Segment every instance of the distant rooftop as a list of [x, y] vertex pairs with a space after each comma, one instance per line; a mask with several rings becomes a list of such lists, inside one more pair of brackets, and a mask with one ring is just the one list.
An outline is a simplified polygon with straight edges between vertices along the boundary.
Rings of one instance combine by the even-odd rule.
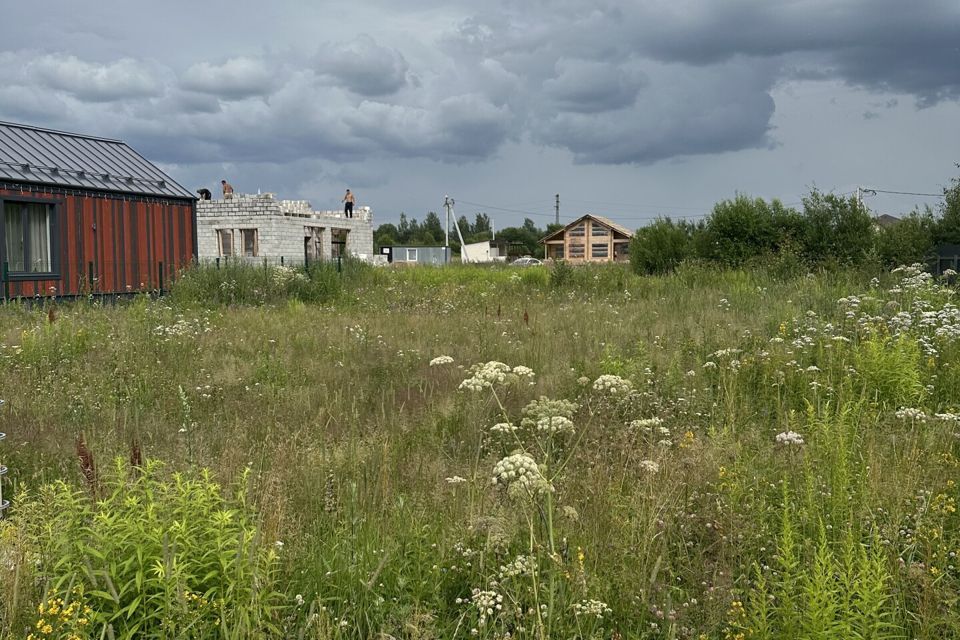
[[123, 194], [195, 199], [195, 195], [177, 183], [155, 165], [141, 156], [123, 141], [65, 132], [14, 123], [0, 122], [0, 180], [22, 183], [112, 192]]

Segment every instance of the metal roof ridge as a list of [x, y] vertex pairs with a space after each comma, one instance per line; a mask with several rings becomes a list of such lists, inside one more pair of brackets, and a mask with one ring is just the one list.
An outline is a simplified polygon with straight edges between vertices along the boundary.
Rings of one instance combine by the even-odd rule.
[[90, 135], [47, 128], [20, 123], [5, 121], [0, 120], [0, 126], [5, 126], [35, 131], [79, 138], [126, 145], [123, 140]]

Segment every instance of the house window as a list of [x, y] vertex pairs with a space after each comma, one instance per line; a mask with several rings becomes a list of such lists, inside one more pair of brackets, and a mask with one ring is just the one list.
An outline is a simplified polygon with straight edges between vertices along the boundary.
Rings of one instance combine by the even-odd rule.
[[582, 223], [570, 228], [568, 232], [568, 236], [574, 236], [581, 237], [585, 235], [585, 224]]
[[585, 249], [584, 245], [580, 244], [572, 244], [567, 248], [569, 249], [568, 256], [571, 259], [580, 259], [584, 258], [585, 253]]
[[592, 236], [596, 237], [605, 236], [609, 236], [609, 231], [607, 227], [597, 222], [592, 222], [591, 232]]
[[609, 258], [609, 248], [607, 243], [601, 243], [599, 244], [591, 244], [591, 256], [594, 258]]
[[258, 257], [258, 233], [257, 229], [242, 229], [240, 230], [243, 249], [243, 255], [246, 257]]
[[234, 255], [233, 248], [233, 234], [232, 230], [226, 229], [218, 230], [218, 236], [220, 255], [224, 257], [229, 257]]
[[417, 262], [418, 258], [418, 250], [414, 248], [408, 248], [406, 251], [406, 261], [411, 262]]
[[563, 259], [564, 255], [564, 249], [563, 245], [553, 245], [550, 249], [550, 257], [557, 259]]
[[7, 268], [9, 273], [53, 273], [53, 254], [52, 247], [54, 216], [54, 205], [43, 203], [33, 203], [6, 201], [2, 203]]

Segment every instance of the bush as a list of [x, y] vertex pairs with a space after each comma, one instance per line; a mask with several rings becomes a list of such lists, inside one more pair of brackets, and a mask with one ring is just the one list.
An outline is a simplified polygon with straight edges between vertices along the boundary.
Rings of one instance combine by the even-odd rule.
[[654, 223], [637, 231], [630, 243], [630, 260], [633, 270], [639, 274], [661, 274], [671, 272], [692, 254], [694, 226], [686, 221], [675, 223], [669, 218], [658, 218]]
[[[278, 557], [272, 543], [261, 539], [256, 515], [247, 503], [245, 490], [240, 486], [235, 497], [227, 498], [206, 470], [194, 477], [177, 474], [167, 478], [158, 462], [134, 469], [119, 461], [95, 490], [100, 500], [61, 481], [43, 486], [36, 494], [21, 496], [15, 524], [35, 549], [36, 566], [31, 568], [47, 592], [42, 600], [59, 611], [74, 603], [81, 616], [74, 623], [89, 630], [93, 637], [163, 637], [196, 638], [228, 634], [237, 637], [277, 636], [278, 595], [273, 588]], [[44, 628], [49, 607], [41, 605], [39, 628]]]
[[934, 220], [932, 214], [928, 211], [924, 212], [914, 211], [908, 216], [890, 226], [880, 229], [877, 235], [877, 252], [883, 266], [887, 268], [894, 268], [900, 265], [919, 263], [926, 263], [931, 256], [934, 247], [933, 238]]
[[874, 235], [873, 222], [867, 210], [852, 196], [846, 199], [832, 194], [823, 194], [814, 189], [803, 201], [805, 222], [805, 233], [803, 239], [804, 256], [813, 263], [833, 259], [843, 264], [856, 264], [864, 260], [873, 246]]
[[698, 257], [708, 259], [731, 266], [740, 266], [750, 259], [776, 251], [789, 240], [790, 233], [799, 226], [795, 212], [784, 207], [777, 199], [769, 203], [760, 198], [753, 199], [739, 193], [733, 200], [727, 200], [717, 203], [706, 223], [703, 235], [696, 244]]

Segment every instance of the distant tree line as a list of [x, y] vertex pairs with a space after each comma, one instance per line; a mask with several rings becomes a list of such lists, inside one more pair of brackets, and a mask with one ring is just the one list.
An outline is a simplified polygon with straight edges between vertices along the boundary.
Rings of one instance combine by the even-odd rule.
[[954, 179], [944, 191], [944, 199], [937, 211], [929, 207], [916, 210], [889, 225], [880, 226], [855, 197], [842, 197], [813, 190], [803, 201], [800, 209], [788, 207], [777, 200], [767, 201], [742, 195], [717, 203], [707, 218], [696, 223], [661, 218], [637, 231], [630, 245], [630, 259], [635, 272], [649, 274], [669, 272], [686, 260], [700, 260], [728, 266], [739, 266], [772, 258], [804, 265], [854, 265], [872, 262], [888, 267], [927, 261], [932, 257], [935, 247], [945, 244], [960, 244], [960, 179]]
[[[421, 222], [407, 218], [406, 214], [402, 213], [398, 224], [390, 223], [381, 224], [374, 230], [374, 241], [377, 251], [384, 246], [442, 246], [444, 242], [445, 230], [440, 218], [435, 212], [429, 212]], [[525, 218], [522, 226], [497, 229], [494, 244], [511, 246], [511, 253], [521, 255], [543, 256], [543, 248], [540, 241], [544, 236], [556, 229], [559, 225], [548, 225], [546, 229], [540, 228], [529, 218]], [[477, 213], [472, 223], [462, 214], [458, 219], [458, 224], [467, 244], [492, 240], [493, 230], [491, 221], [487, 213]], [[450, 245], [454, 254], [460, 253], [460, 242], [455, 229], [451, 224], [450, 233]]]

